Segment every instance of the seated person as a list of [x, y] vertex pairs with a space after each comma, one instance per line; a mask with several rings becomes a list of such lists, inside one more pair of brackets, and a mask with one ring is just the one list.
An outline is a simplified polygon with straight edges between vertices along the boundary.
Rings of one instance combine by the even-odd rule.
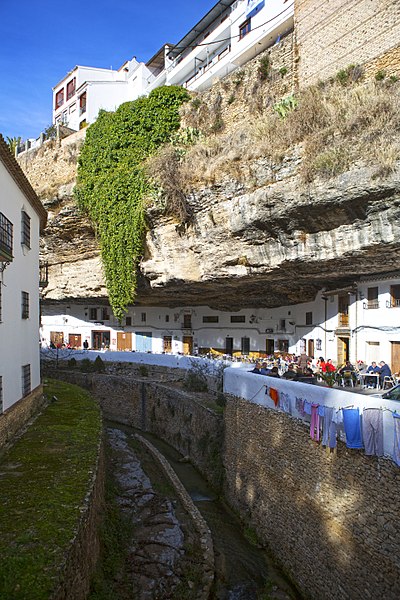
[[287, 371], [283, 373], [282, 378], [290, 380], [293, 380], [297, 378], [297, 373], [293, 364], [290, 364], [288, 367]]
[[270, 373], [270, 369], [268, 368], [268, 364], [265, 362], [261, 363], [260, 374], [267, 375], [271, 374]]
[[381, 387], [383, 388], [383, 384], [385, 376], [386, 377], [391, 377], [391, 370], [389, 366], [383, 361], [380, 361], [379, 366], [379, 370], [378, 370], [380, 382]]
[[335, 371], [335, 367], [333, 364], [332, 359], [328, 359], [325, 364], [325, 372], [331, 372]]
[[[371, 388], [376, 388], [377, 386], [377, 379], [374, 377], [365, 377], [365, 383], [366, 387]], [[369, 373], [379, 373], [379, 367], [378, 367], [376, 362], [372, 361], [370, 366], [368, 367], [366, 372]]]
[[345, 375], [345, 373], [349, 373], [354, 385], [355, 385], [357, 381], [357, 377], [356, 375], [354, 366], [353, 366], [348, 359], [345, 363], [338, 371], [341, 375]]
[[258, 361], [257, 361], [253, 369], [247, 372], [261, 374], [261, 363]]
[[278, 378], [280, 378], [279, 371], [277, 366], [275, 366], [269, 371], [268, 376]]

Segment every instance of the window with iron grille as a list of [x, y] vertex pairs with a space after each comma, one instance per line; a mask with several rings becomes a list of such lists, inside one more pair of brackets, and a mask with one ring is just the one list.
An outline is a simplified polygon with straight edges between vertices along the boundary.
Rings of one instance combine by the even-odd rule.
[[22, 290], [21, 295], [21, 318], [24, 319], [28, 319], [29, 317], [29, 293]]
[[219, 321], [219, 317], [216, 315], [210, 315], [208, 316], [203, 316], [203, 323], [218, 323]]
[[102, 308], [102, 320], [109, 320], [110, 318], [110, 313], [108, 308], [106, 307], [107, 308]]
[[245, 323], [246, 319], [245, 315], [231, 315], [230, 318], [230, 322], [233, 323]]
[[3, 393], [2, 380], [2, 376], [0, 376], [0, 414], [4, 413], [3, 412]]
[[97, 308], [90, 308], [89, 315], [89, 319], [92, 320], [97, 321], [98, 317], [97, 318], [98, 310]]
[[306, 312], [305, 319], [306, 317], [306, 325], [312, 325], [313, 321], [312, 312]]
[[0, 324], [2, 321], [2, 285], [0, 282]]
[[146, 322], [146, 313], [144, 312], [142, 313], [141, 314], [141, 322]]
[[22, 396], [24, 397], [28, 395], [31, 391], [31, 368], [30, 363], [26, 365], [22, 366]]
[[32, 247], [31, 246], [30, 223], [31, 220], [28, 214], [24, 211], [22, 211], [21, 214], [21, 244], [25, 245], [28, 248]]
[[0, 260], [4, 261], [8, 261], [12, 260], [13, 236], [13, 224], [6, 218], [4, 214], [0, 212]]

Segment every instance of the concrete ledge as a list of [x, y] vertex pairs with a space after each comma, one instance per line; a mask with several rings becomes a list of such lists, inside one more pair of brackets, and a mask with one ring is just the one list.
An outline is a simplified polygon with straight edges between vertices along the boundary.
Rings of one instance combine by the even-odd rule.
[[211, 533], [206, 522], [192, 500], [174, 471], [168, 462], [156, 448], [148, 441], [136, 433], [135, 437], [152, 455], [154, 459], [158, 462], [164, 473], [173, 486], [181, 502], [193, 521], [196, 529], [199, 535], [201, 549], [203, 557], [203, 568], [204, 572], [203, 579], [203, 587], [201, 593], [198, 597], [198, 600], [207, 600], [209, 596], [214, 579], [215, 566], [213, 544]]

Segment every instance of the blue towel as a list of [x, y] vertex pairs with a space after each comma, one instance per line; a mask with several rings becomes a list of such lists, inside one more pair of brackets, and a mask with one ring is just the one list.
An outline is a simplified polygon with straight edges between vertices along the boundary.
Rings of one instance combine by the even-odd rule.
[[363, 448], [363, 444], [361, 436], [360, 418], [359, 409], [357, 408], [355, 409], [346, 409], [342, 411], [343, 415], [343, 419], [344, 427], [346, 438], [346, 445], [348, 448], [359, 449]]

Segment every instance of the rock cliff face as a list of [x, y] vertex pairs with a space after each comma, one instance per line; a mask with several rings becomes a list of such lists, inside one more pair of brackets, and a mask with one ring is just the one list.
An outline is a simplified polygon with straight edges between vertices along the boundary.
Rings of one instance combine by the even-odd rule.
[[[245, 185], [230, 178], [195, 193], [189, 200], [193, 213], [192, 223], [184, 228], [154, 210], [150, 215], [150, 223], [139, 283], [137, 303], [151, 305], [188, 305], [205, 304], [222, 309], [237, 309], [244, 307], [284, 305], [311, 300], [320, 288], [332, 289], [351, 283], [360, 275], [381, 273], [398, 269], [400, 244], [400, 169], [384, 179], [373, 179], [373, 169], [361, 166], [329, 180], [318, 180], [306, 187], [300, 183], [298, 172], [301, 156], [301, 148], [277, 170], [270, 163], [259, 158], [252, 166], [253, 177], [251, 183]], [[53, 170], [47, 170], [47, 180], [56, 181], [52, 188], [42, 187], [35, 175], [42, 181], [43, 166], [39, 169], [25, 167], [32, 182], [40, 194], [49, 213], [49, 223], [42, 243], [42, 259], [49, 261], [49, 285], [44, 291], [44, 300], [106, 301], [107, 296], [96, 237], [90, 224], [79, 212], [73, 199], [74, 173], [70, 171], [68, 184], [60, 183], [63, 148], [56, 148], [58, 161], [48, 158]], [[71, 157], [71, 165], [77, 164]]]

